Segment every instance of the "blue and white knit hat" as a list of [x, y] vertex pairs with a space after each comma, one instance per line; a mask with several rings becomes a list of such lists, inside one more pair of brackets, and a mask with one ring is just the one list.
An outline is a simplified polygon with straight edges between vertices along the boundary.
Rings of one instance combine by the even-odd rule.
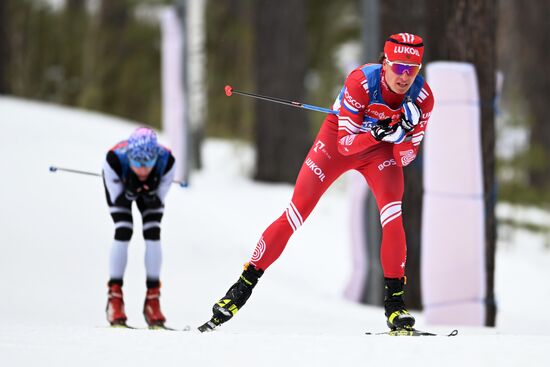
[[154, 160], [158, 157], [159, 151], [159, 147], [157, 141], [157, 135], [151, 128], [141, 127], [135, 130], [128, 139], [127, 153], [129, 160], [143, 163], [144, 162], [149, 162]]

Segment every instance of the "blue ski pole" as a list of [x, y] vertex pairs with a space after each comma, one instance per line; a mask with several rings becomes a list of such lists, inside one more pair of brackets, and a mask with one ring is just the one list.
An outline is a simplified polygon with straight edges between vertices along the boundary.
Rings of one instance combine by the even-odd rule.
[[231, 85], [225, 85], [225, 94], [230, 97], [232, 94], [236, 94], [250, 97], [268, 101], [282, 104], [294, 107], [306, 109], [324, 113], [333, 114], [338, 115], [338, 111], [332, 110], [330, 109], [302, 103], [294, 101], [286, 100], [278, 98], [265, 96], [257, 94], [235, 90]]

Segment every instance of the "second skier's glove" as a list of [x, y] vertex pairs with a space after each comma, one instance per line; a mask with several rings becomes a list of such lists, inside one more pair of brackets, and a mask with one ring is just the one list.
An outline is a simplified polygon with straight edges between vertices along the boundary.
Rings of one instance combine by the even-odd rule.
[[155, 172], [151, 172], [151, 173], [143, 184], [144, 188], [147, 190], [155, 190], [158, 188], [160, 181], [160, 176]]
[[156, 190], [151, 190], [149, 191], [144, 191], [144, 192], [141, 197], [142, 197], [145, 204], [148, 208], [155, 208], [160, 207], [162, 206], [162, 202], [156, 193]]
[[133, 172], [129, 174], [125, 184], [125, 189], [124, 196], [130, 201], [136, 200], [142, 189], [142, 184], [137, 177]]

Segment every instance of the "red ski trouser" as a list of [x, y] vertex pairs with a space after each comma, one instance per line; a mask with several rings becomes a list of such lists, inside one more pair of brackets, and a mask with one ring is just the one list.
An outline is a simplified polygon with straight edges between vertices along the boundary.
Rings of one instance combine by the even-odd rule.
[[403, 278], [406, 258], [406, 243], [401, 212], [401, 205], [404, 187], [403, 172], [393, 158], [392, 145], [388, 143], [381, 143], [363, 153], [346, 156], [339, 153], [337, 144], [337, 125], [331, 121], [325, 120], [299, 172], [291, 201], [282, 215], [264, 231], [257, 244], [250, 262], [258, 268], [265, 270], [280, 256], [292, 234], [302, 225], [314, 208], [322, 195], [337, 178], [348, 170], [355, 169], [364, 176], [377, 202], [382, 228], [381, 261], [385, 278]]

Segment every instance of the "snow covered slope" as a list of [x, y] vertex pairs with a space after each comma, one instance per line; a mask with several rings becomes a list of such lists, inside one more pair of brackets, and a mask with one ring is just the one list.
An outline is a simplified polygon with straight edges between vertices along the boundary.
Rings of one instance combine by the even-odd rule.
[[[352, 304], [341, 298], [351, 265], [348, 226], [348, 199], [345, 189], [345, 178], [330, 189], [305, 225], [292, 238], [285, 252], [261, 280], [248, 304], [237, 316], [214, 333], [201, 334], [193, 329], [211, 316], [211, 306], [238, 277], [263, 229], [283, 211], [292, 193], [292, 186], [253, 183], [247, 176], [253, 153], [246, 147], [224, 141], [208, 140], [204, 148], [205, 168], [194, 175], [189, 188], [173, 187], [168, 197], [162, 233], [164, 251], [162, 304], [170, 325], [175, 327], [194, 326], [190, 332], [109, 329], [104, 318], [109, 247], [113, 232], [100, 178], [58, 172], [50, 173], [47, 167], [55, 165], [99, 172], [106, 150], [129, 134], [136, 125], [108, 116], [9, 98], [0, 98], [0, 295], [0, 365], [5, 366], [239, 366], [247, 365], [282, 366], [386, 365], [393, 362], [410, 366], [491, 366], [544, 365], [550, 340], [550, 321], [544, 310], [550, 298], [547, 282], [550, 257], [537, 246], [523, 252], [511, 247], [502, 250], [497, 267], [497, 292], [503, 302], [499, 328], [461, 328], [458, 338], [396, 338], [363, 335], [366, 330], [385, 330], [383, 309]], [[141, 312], [145, 292], [143, 258], [144, 248], [137, 219], [125, 281], [125, 301], [130, 324], [145, 326]], [[419, 313], [418, 327], [443, 332], [452, 328], [426, 327]]]

